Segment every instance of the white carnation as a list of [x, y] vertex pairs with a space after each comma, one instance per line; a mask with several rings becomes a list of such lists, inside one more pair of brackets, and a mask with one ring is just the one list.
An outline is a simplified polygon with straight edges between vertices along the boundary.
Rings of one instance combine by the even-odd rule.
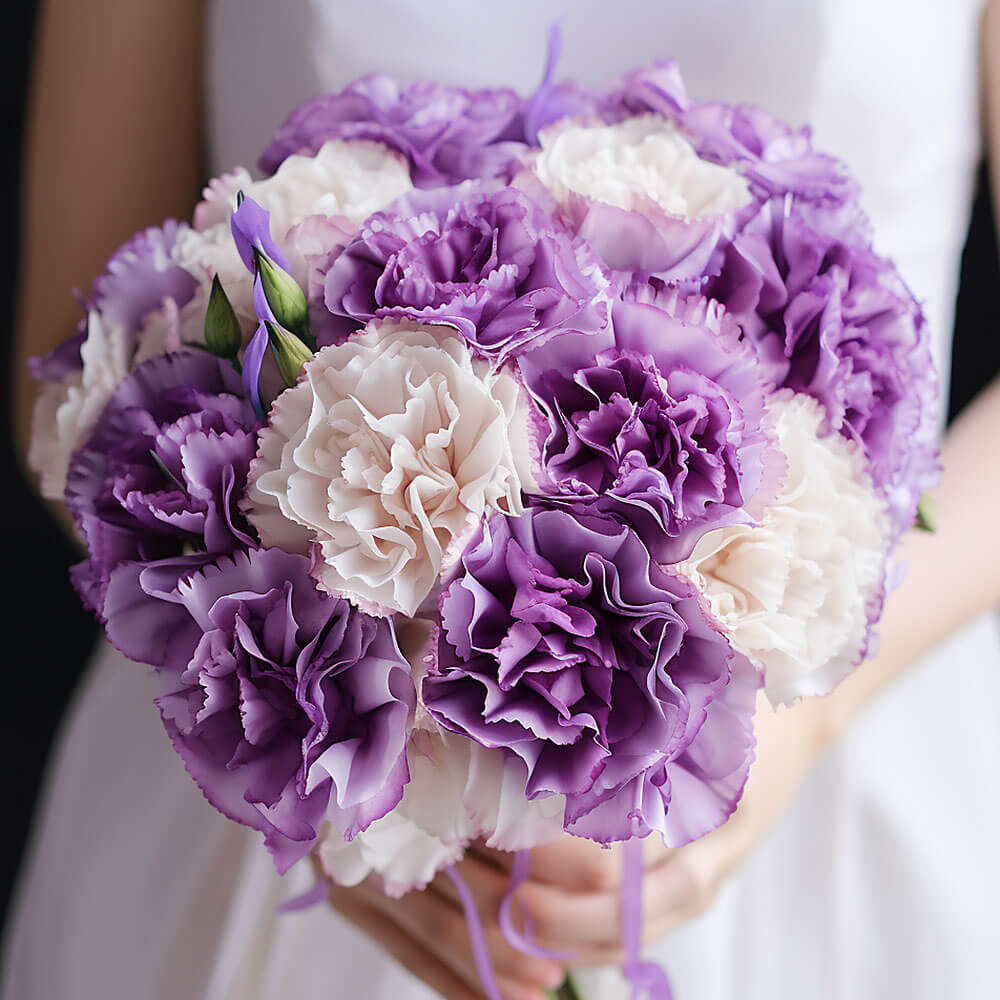
[[45, 385], [35, 405], [32, 440], [28, 459], [31, 467], [39, 475], [42, 495], [50, 499], [61, 499], [65, 491], [67, 473], [71, 456], [90, 434], [118, 384], [129, 374], [133, 346], [131, 338], [122, 324], [109, 324], [96, 311], [88, 315], [88, 333], [81, 346], [82, 369], [59, 382]]
[[375, 323], [343, 344], [326, 346], [306, 364], [299, 384], [280, 395], [271, 409], [269, 426], [261, 432], [258, 456], [251, 471], [246, 510], [265, 544], [317, 556], [315, 573], [322, 587], [375, 610], [390, 609], [412, 616], [436, 583], [450, 548], [459, 549], [487, 513], [522, 513], [521, 485], [532, 488], [525, 408], [516, 380], [473, 358], [463, 340], [449, 327], [387, 322]]
[[410, 779], [398, 806], [348, 843], [332, 825], [328, 826], [319, 844], [319, 856], [326, 873], [339, 884], [354, 885], [374, 873], [383, 879], [386, 890], [396, 895], [427, 884], [438, 871], [460, 859], [468, 843], [483, 837], [488, 845], [504, 851], [526, 849], [556, 839], [563, 831], [564, 796], [554, 795], [530, 801], [525, 798], [525, 778], [500, 750], [489, 750], [461, 736], [442, 732], [432, 725], [414, 732], [408, 748]]
[[217, 274], [244, 327], [257, 325], [252, 299], [252, 279], [238, 253], [230, 230], [229, 219], [235, 208], [236, 192], [241, 190], [269, 212], [272, 238], [289, 259], [294, 277], [303, 288], [307, 283], [307, 265], [295, 242], [295, 228], [308, 217], [318, 215], [344, 218], [354, 227], [413, 188], [405, 158], [376, 142], [328, 140], [314, 156], [294, 155], [287, 158], [273, 176], [254, 182], [242, 167], [211, 182], [203, 193], [203, 200], [194, 212], [195, 228], [183, 233], [174, 248], [174, 259], [200, 282], [208, 282]]
[[617, 124], [595, 126], [565, 124], [540, 133], [541, 150], [534, 165], [538, 177], [560, 203], [565, 204], [574, 194], [626, 210], [640, 210], [652, 200], [670, 216], [688, 220], [729, 213], [750, 202], [747, 182], [733, 169], [702, 160], [672, 122], [655, 115], [641, 115]]
[[709, 532], [699, 541], [689, 560], [675, 567], [691, 576], [707, 596], [713, 611], [730, 630], [733, 644], [764, 666], [766, 692], [775, 706], [808, 694], [825, 695], [859, 662], [868, 630], [867, 607], [882, 585], [889, 530], [884, 501], [875, 493], [860, 447], [837, 434], [820, 437], [825, 416], [821, 405], [810, 397], [785, 391], [768, 402], [768, 418], [787, 461], [787, 474], [779, 497], [766, 511], [760, 526], [735, 525]]

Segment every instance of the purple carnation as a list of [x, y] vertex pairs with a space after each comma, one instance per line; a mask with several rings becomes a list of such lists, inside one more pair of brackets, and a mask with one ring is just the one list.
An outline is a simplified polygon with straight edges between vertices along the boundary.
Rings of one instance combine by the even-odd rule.
[[443, 593], [436, 667], [423, 679], [422, 694], [427, 708], [442, 727], [517, 756], [527, 768], [527, 796], [566, 795], [565, 829], [604, 843], [659, 831], [670, 846], [680, 845], [717, 827], [736, 808], [752, 757], [752, 717], [759, 678], [747, 659], [735, 651], [706, 615], [693, 584], [660, 570], [637, 534], [613, 520], [561, 509], [534, 507], [518, 518], [494, 515], [463, 554], [455, 578]]
[[853, 245], [813, 228], [786, 199], [773, 199], [750, 218], [726, 252], [726, 264], [720, 277], [709, 283], [708, 292], [723, 303], [758, 347], [762, 362], [775, 384], [814, 396], [827, 410], [830, 428], [864, 445], [876, 487], [888, 498], [895, 538], [912, 523], [919, 494], [935, 480], [935, 452], [932, 444], [936, 382], [924, 318], [919, 306], [891, 264], [860, 245]]
[[455, 188], [412, 193], [396, 201], [389, 211], [373, 215], [333, 263], [325, 279], [325, 303], [332, 314], [346, 318], [354, 328], [376, 317], [407, 317], [418, 321], [448, 323], [459, 329], [477, 353], [502, 361], [532, 343], [539, 343], [564, 329], [597, 330], [607, 325], [607, 312], [600, 270], [585, 248], [557, 229], [542, 208], [519, 190], [490, 183], [472, 183]]
[[763, 428], [765, 385], [753, 348], [740, 340], [740, 331], [719, 306], [697, 295], [682, 297], [676, 292], [641, 283], [626, 292], [627, 300], [614, 303], [611, 325], [599, 334], [565, 336], [523, 356], [519, 365], [526, 384], [548, 418], [540, 457], [550, 488], [598, 510], [613, 513], [632, 524], [659, 561], [674, 562], [687, 556], [700, 535], [710, 528], [752, 520], [745, 508], [764, 486], [768, 438]]
[[[160, 308], [165, 299], [172, 299], [180, 309], [191, 300], [197, 287], [196, 280], [173, 260], [171, 252], [180, 235], [189, 227], [184, 223], [168, 220], [162, 226], [149, 228], [138, 233], [115, 251], [96, 280], [90, 293], [81, 303], [86, 310], [98, 310], [110, 325], [123, 327], [133, 339], [137, 337], [146, 316]], [[32, 376], [41, 381], [58, 381], [83, 367], [79, 350], [87, 336], [84, 324], [77, 333], [44, 357], [30, 359]]]
[[419, 187], [438, 187], [467, 179], [499, 176], [525, 149], [521, 98], [511, 89], [470, 90], [421, 81], [405, 86], [385, 74], [361, 77], [339, 93], [321, 96], [303, 104], [289, 115], [259, 160], [262, 169], [272, 174], [286, 157], [299, 153], [314, 154], [330, 139], [379, 141], [397, 150], [409, 159], [413, 181]]
[[[226, 816], [263, 832], [281, 873], [311, 849], [325, 817], [333, 820], [349, 839], [396, 806], [408, 779], [405, 751], [407, 723], [416, 701], [408, 663], [399, 651], [390, 621], [369, 616], [315, 588], [306, 558], [276, 549], [255, 549], [224, 557], [182, 580], [172, 592], [156, 594], [165, 605], [148, 604], [149, 627], [136, 635], [155, 635], [160, 609], [169, 609], [178, 622], [175, 657], [156, 672], [161, 693], [156, 700], [173, 744], [208, 800]], [[148, 650], [144, 660], [156, 655], [152, 641]]]
[[119, 565], [128, 562], [144, 563], [178, 557], [185, 549], [216, 554], [255, 544], [255, 536], [237, 507], [256, 448], [257, 419], [249, 403], [241, 397], [240, 377], [227, 364], [206, 353], [190, 353], [160, 356], [142, 364], [117, 387], [90, 437], [72, 459], [67, 478], [67, 501], [91, 558], [74, 568], [74, 581], [86, 604], [103, 616], [108, 580]]

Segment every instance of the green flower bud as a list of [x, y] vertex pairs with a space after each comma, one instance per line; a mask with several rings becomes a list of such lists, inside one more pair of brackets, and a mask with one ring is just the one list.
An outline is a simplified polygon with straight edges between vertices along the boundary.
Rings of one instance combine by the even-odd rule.
[[929, 532], [936, 532], [936, 526], [932, 498], [927, 494], [923, 494], [918, 504], [917, 511], [916, 526], [918, 530]]
[[313, 353], [303, 341], [293, 333], [271, 322], [265, 322], [269, 343], [280, 374], [288, 387], [295, 385], [305, 363], [312, 358]]
[[217, 275], [213, 279], [204, 323], [205, 345], [210, 352], [219, 357], [226, 358], [236, 358], [242, 343], [242, 334], [237, 318]]
[[293, 277], [272, 261], [265, 253], [255, 248], [255, 259], [266, 299], [278, 323], [282, 326], [301, 335], [308, 336], [308, 309], [306, 296]]

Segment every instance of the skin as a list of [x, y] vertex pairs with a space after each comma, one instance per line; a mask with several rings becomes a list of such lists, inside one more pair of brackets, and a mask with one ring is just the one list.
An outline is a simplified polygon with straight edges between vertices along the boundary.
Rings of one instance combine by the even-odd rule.
[[[113, 249], [136, 231], [167, 216], [189, 217], [201, 182], [201, 4], [195, 0], [47, 0], [40, 13], [25, 154], [19, 311], [13, 383], [15, 433], [23, 461], [27, 451], [35, 388], [26, 374], [25, 359], [53, 348], [71, 332], [80, 314], [69, 289], [87, 288]], [[774, 711], [761, 699], [756, 720], [758, 752], [745, 795], [734, 817], [718, 831], [678, 851], [646, 840], [645, 931], [651, 940], [706, 908], [726, 879], [785, 809], [816, 760], [873, 698], [917, 659], [961, 625], [1000, 602], [1000, 518], [1000, 464], [982, 461], [982, 442], [992, 440], [1000, 427], [1000, 382], [995, 380], [951, 427], [943, 450], [944, 479], [936, 494], [937, 534], [910, 533], [902, 553], [910, 572], [887, 606], [880, 651], [829, 697]], [[570, 837], [533, 851], [532, 876], [519, 892], [518, 904], [531, 913], [538, 942], [574, 954], [574, 966], [621, 961], [619, 918], [620, 854]], [[426, 890], [393, 901], [372, 885], [331, 889], [330, 904], [447, 1000], [478, 1000], [482, 995], [469, 948], [465, 921], [450, 881], [442, 875]], [[561, 981], [565, 968], [557, 962], [526, 957], [509, 949], [495, 923], [498, 905], [507, 883], [508, 856], [478, 847], [458, 867], [476, 897], [502, 991], [509, 1000], [534, 1000]], [[990, 0], [983, 23], [985, 123], [992, 158], [994, 191], [1000, 191], [1000, 0]]]

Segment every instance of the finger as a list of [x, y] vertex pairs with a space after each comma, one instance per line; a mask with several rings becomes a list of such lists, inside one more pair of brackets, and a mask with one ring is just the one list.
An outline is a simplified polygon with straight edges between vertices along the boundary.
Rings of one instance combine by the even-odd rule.
[[363, 903], [349, 891], [335, 886], [331, 888], [330, 902], [334, 909], [378, 944], [400, 964], [447, 1000], [481, 1000], [480, 996], [442, 962], [434, 957], [411, 936], [403, 931], [388, 918]]
[[[506, 871], [497, 867], [488, 860], [473, 853], [468, 852], [457, 865], [457, 871], [469, 887], [477, 903], [477, 909], [484, 926], [497, 922], [501, 903], [510, 886], [510, 877]], [[438, 872], [428, 887], [460, 909], [461, 903], [455, 886], [445, 872]]]
[[[538, 944], [551, 950], [571, 953], [570, 964], [578, 964], [585, 959], [591, 964], [606, 958], [619, 947], [618, 917], [620, 902], [618, 892], [596, 893], [570, 893], [556, 886], [528, 880], [514, 894], [514, 913], [517, 925], [524, 927], [524, 913], [530, 915], [533, 937]], [[485, 928], [497, 927], [500, 903], [510, 887], [509, 876], [480, 859], [467, 857], [460, 865], [460, 872], [476, 899], [480, 901], [480, 916]], [[457, 892], [447, 876], [439, 875], [431, 885], [431, 889], [458, 907], [459, 901]]]
[[[531, 879], [577, 891], [597, 891], [612, 888], [620, 882], [620, 854], [615, 848], [604, 848], [592, 842], [567, 835], [531, 850]], [[482, 845], [475, 848], [476, 853], [488, 858], [497, 867], [510, 871], [513, 864], [514, 854]]]
[[[562, 887], [572, 891], [600, 892], [619, 888], [622, 880], [621, 844], [609, 848], [581, 838], [567, 835], [548, 844], [534, 848], [531, 852], [531, 879]], [[657, 868], [666, 862], [673, 852], [663, 846], [660, 836], [650, 835], [643, 842], [646, 870]], [[472, 848], [472, 853], [509, 873], [513, 864], [514, 854], [480, 844]]]
[[[473, 958], [467, 923], [462, 908], [431, 889], [409, 893], [401, 899], [390, 899], [375, 887], [365, 887], [366, 898], [377, 909], [384, 913], [435, 955], [468, 985], [475, 990], [481, 990], [480, 978]], [[505, 994], [515, 1000], [533, 1000], [544, 996], [544, 990], [558, 986], [564, 976], [565, 966], [551, 961], [522, 955], [509, 946], [495, 924], [483, 927], [495, 974]]]
[[[519, 916], [524, 908], [531, 914], [534, 941], [542, 947], [573, 954], [572, 964], [607, 964], [621, 956], [620, 912], [621, 908], [621, 886], [599, 892], [576, 892], [532, 878], [519, 889], [515, 896], [515, 911]], [[667, 850], [659, 843], [659, 850], [650, 853], [658, 864], [646, 871], [643, 894], [644, 908], [644, 926], [662, 927], [664, 917], [668, 912], [676, 923], [676, 911], [688, 903], [688, 883], [668, 868], [680, 852]], [[507, 876], [480, 858], [465, 873], [477, 896], [489, 901], [488, 906], [497, 905], [509, 885]], [[457, 899], [446, 879], [438, 888], [444, 894]], [[571, 850], [559, 851], [566, 855], [580, 856]], [[484, 914], [485, 920], [494, 914]]]

